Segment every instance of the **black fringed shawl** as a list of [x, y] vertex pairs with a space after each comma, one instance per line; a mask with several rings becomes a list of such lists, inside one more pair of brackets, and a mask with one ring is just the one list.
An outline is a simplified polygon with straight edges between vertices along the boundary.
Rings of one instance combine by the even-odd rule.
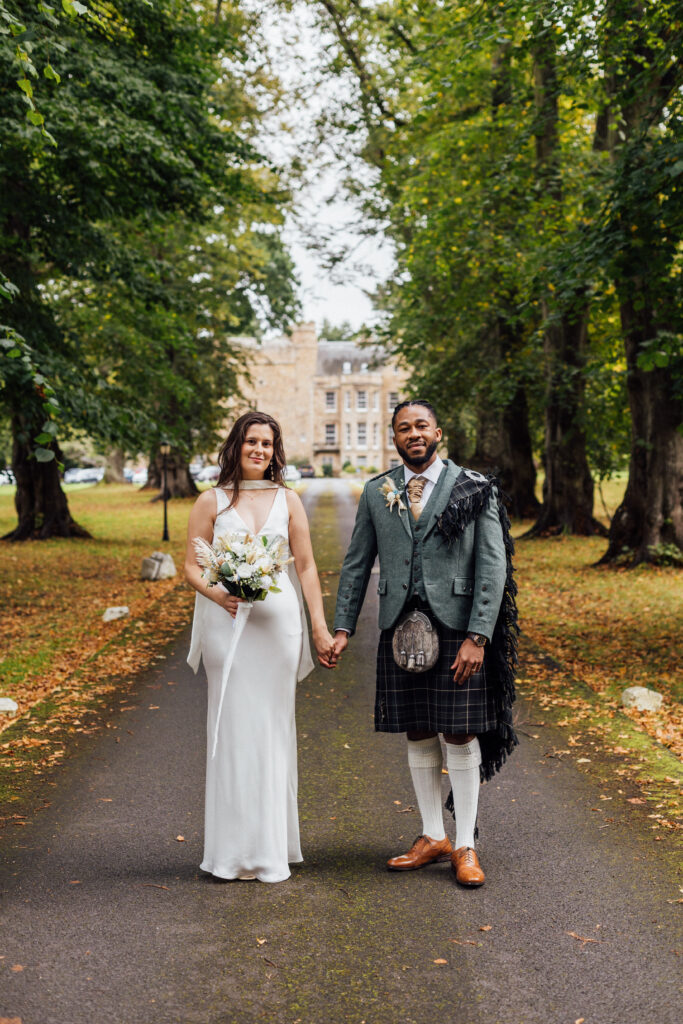
[[[496, 500], [504, 541], [506, 557], [506, 578], [503, 598], [487, 655], [486, 672], [487, 678], [494, 686], [497, 720], [495, 729], [478, 736], [482, 755], [480, 771], [481, 781], [490, 780], [502, 766], [518, 742], [513, 726], [512, 708], [515, 698], [515, 680], [519, 629], [516, 602], [517, 588], [512, 560], [514, 544], [510, 531], [510, 523], [496, 478], [461, 470], [455, 482], [446, 508], [438, 520], [437, 529], [449, 545], [458, 540], [468, 525], [476, 519], [488, 505], [493, 496]], [[452, 792], [446, 806], [453, 812]]]

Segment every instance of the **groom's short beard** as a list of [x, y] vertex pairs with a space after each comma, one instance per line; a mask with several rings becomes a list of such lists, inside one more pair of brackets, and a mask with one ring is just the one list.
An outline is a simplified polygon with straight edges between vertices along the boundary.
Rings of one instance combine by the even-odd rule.
[[434, 441], [426, 447], [424, 453], [415, 458], [408, 449], [403, 447], [396, 442], [396, 447], [399, 454], [406, 465], [412, 469], [421, 467], [430, 462], [437, 448], [438, 442]]

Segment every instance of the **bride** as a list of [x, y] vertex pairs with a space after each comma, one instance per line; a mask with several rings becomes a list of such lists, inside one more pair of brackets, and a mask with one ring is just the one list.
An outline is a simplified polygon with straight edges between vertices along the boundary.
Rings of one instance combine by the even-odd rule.
[[[205, 845], [201, 869], [223, 879], [256, 879], [274, 883], [290, 877], [289, 864], [301, 862], [297, 802], [297, 757], [294, 707], [296, 683], [313, 669], [301, 592], [305, 597], [311, 619], [314, 644], [321, 664], [330, 669], [334, 642], [326, 626], [320, 584], [312, 550], [307, 518], [300, 497], [283, 483], [285, 459], [280, 426], [269, 414], [253, 411], [237, 419], [218, 455], [220, 474], [215, 488], [202, 492], [193, 507], [189, 521], [185, 575], [197, 592], [189, 663], [196, 672], [202, 658], [208, 681], [208, 734], [205, 807]], [[196, 558], [193, 540], [200, 536], [210, 543], [222, 535], [247, 533], [256, 538], [284, 538], [295, 561], [278, 578], [279, 593], [268, 593], [265, 600], [237, 613], [240, 601], [220, 585], [208, 587]]]

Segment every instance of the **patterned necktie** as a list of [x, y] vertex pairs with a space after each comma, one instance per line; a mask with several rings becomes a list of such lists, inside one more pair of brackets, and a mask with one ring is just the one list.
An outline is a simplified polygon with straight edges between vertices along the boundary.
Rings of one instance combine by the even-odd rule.
[[407, 483], [406, 488], [410, 503], [411, 512], [415, 520], [419, 519], [420, 515], [423, 510], [422, 499], [422, 495], [427, 478], [423, 476], [413, 476]]

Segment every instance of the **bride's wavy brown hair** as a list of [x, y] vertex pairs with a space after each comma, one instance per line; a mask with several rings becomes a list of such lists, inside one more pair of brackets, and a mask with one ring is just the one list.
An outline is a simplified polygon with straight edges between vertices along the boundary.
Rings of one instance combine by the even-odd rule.
[[268, 426], [273, 432], [273, 455], [263, 479], [270, 480], [281, 486], [286, 486], [283, 476], [286, 461], [282, 438], [282, 433], [279, 423], [269, 414], [257, 411], [250, 411], [239, 417], [233, 425], [218, 454], [219, 477], [216, 482], [216, 487], [232, 487], [233, 493], [228, 508], [233, 507], [238, 500], [240, 484], [242, 480], [241, 461], [241, 449], [250, 427], [257, 424]]

